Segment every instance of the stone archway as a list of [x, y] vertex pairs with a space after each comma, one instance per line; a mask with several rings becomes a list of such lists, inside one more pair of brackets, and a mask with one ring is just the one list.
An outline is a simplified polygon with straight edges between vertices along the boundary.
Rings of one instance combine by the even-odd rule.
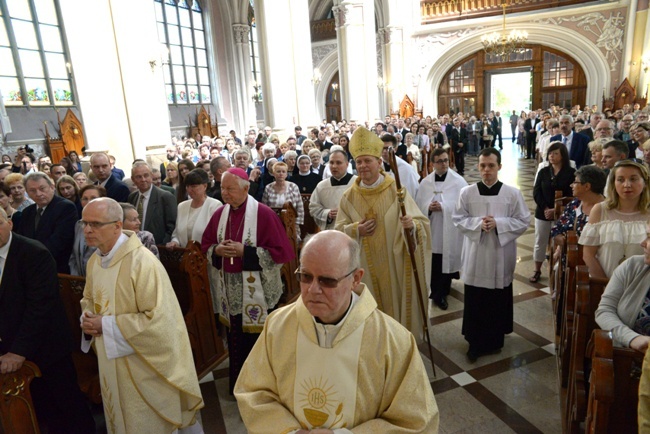
[[[549, 38], [548, 35], [557, 32], [557, 27], [543, 24], [531, 23], [525, 23], [529, 35], [528, 42], [531, 44], [544, 45], [564, 53], [571, 57], [578, 63], [585, 73], [587, 83], [586, 98], [587, 104], [601, 104], [602, 90], [610, 88], [611, 82], [610, 67], [600, 49], [584, 36], [572, 30], [563, 28], [564, 38]], [[425, 115], [437, 113], [438, 89], [447, 72], [455, 65], [470, 54], [483, 49], [480, 37], [491, 32], [496, 28], [490, 27], [456, 40], [440, 51], [435, 61], [426, 71], [426, 82], [419, 87], [418, 101], [423, 101], [423, 111]]]

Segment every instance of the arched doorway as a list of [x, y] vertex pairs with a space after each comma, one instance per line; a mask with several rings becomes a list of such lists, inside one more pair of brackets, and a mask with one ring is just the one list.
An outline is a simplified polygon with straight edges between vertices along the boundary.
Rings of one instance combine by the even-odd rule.
[[547, 108], [551, 104], [567, 107], [578, 104], [585, 106], [587, 84], [585, 74], [580, 65], [570, 56], [552, 48], [541, 45], [528, 45], [523, 52], [512, 54], [507, 60], [487, 55], [482, 49], [463, 59], [448, 70], [438, 89], [438, 112], [442, 113], [462, 111], [466, 113], [486, 113], [490, 110], [489, 91], [489, 78], [495, 73], [509, 70], [516, 71], [531, 70], [531, 84], [530, 88], [532, 108]]
[[331, 80], [329, 84], [327, 89], [326, 100], [326, 116], [327, 122], [337, 122], [341, 120], [341, 103], [339, 83], [339, 72], [337, 71]]

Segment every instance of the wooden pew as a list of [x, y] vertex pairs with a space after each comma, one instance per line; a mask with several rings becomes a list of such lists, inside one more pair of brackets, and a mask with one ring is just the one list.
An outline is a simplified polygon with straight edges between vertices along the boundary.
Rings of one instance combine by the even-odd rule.
[[290, 202], [286, 202], [282, 208], [272, 208], [280, 218], [284, 226], [288, 238], [293, 248], [296, 255], [294, 259], [288, 263], [283, 264], [281, 271], [282, 280], [285, 289], [278, 304], [280, 306], [293, 302], [300, 295], [300, 288], [294, 273], [298, 266], [298, 239], [296, 231], [296, 210]]
[[183, 314], [189, 337], [198, 378], [202, 378], [210, 372], [227, 357], [222, 338], [219, 336], [215, 320], [209, 280], [207, 270], [207, 257], [202, 254], [199, 243], [190, 241], [186, 248], [175, 248], [171, 250], [162, 245], [158, 246], [161, 261], [168, 274], [177, 297]]
[[611, 332], [597, 329], [593, 331], [591, 339], [591, 356], [592, 366], [587, 411], [585, 423], [585, 432], [591, 434], [620, 433], [638, 433], [638, 423], [637, 416], [639, 385], [644, 354], [631, 349], [613, 347]]
[[[553, 312], [555, 319], [555, 328], [556, 340], [561, 336], [562, 328], [564, 321], [564, 304], [566, 297], [566, 284], [568, 266], [567, 255], [569, 245], [577, 245], [578, 239], [577, 235], [575, 231], [568, 231], [565, 238], [559, 254], [551, 256], [551, 261], [550, 266], [554, 268], [550, 282], [550, 284], [555, 292], [555, 298], [553, 301]], [[551, 249], [554, 251], [556, 247], [554, 241], [551, 241]]]
[[573, 326], [575, 302], [576, 284], [576, 269], [578, 265], [584, 265], [582, 257], [582, 246], [577, 244], [577, 238], [571, 240], [567, 239], [567, 255], [565, 276], [563, 288], [562, 316], [562, 320], [560, 336], [558, 348], [558, 370], [560, 377], [561, 387], [566, 388], [568, 383], [568, 379], [571, 345], [571, 340], [573, 333]]
[[38, 367], [32, 362], [25, 361], [22, 367], [18, 371], [8, 374], [0, 374], [0, 390], [2, 393], [0, 396], [0, 433], [13, 434], [39, 434], [40, 431], [33, 404], [30, 391], [30, 383], [36, 377], [40, 377], [41, 373]]
[[565, 409], [565, 432], [580, 433], [580, 423], [585, 420], [587, 412], [589, 361], [587, 348], [589, 339], [593, 331], [598, 328], [595, 319], [595, 313], [608, 282], [608, 279], [590, 277], [588, 267], [582, 265], [577, 267], [576, 279], [577, 285], [570, 358], [568, 383]]
[[80, 301], [83, 296], [83, 292], [85, 285], [85, 278], [81, 277], [64, 274], [59, 274], [59, 292], [64, 305], [69, 326], [72, 333], [74, 345], [72, 355], [78, 378], [78, 383], [81, 390], [91, 402], [98, 404], [102, 402], [97, 356], [92, 350], [87, 353], [82, 352], [80, 346], [82, 332], [80, 326], [81, 308]]
[[301, 233], [301, 239], [303, 240], [310, 234], [314, 234], [320, 231], [319, 227], [312, 216], [311, 216], [309, 207], [311, 194], [301, 194], [304, 210], [304, 224], [300, 225]]
[[[549, 286], [552, 295], [558, 287], [559, 289], [558, 280], [561, 280], [563, 270], [561, 266], [561, 260], [562, 254], [554, 256], [556, 245], [552, 237], [549, 235], [548, 251], [549, 253]], [[561, 190], [555, 190], [554, 211], [554, 220], [557, 221], [561, 216], [567, 204], [571, 202], [574, 198], [572, 197], [564, 197]], [[554, 272], [557, 269], [559, 273]]]

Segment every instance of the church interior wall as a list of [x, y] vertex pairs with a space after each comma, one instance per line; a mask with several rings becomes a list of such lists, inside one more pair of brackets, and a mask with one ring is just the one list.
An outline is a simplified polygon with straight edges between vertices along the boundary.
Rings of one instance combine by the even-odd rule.
[[[601, 104], [603, 92], [610, 95], [618, 85], [625, 47], [626, 2], [614, 2], [610, 5], [586, 6], [564, 10], [560, 13], [553, 11], [524, 15], [508, 15], [507, 28], [522, 28], [528, 31], [529, 36], [528, 41], [533, 44], [537, 43], [546, 45], [569, 54], [581, 65], [587, 75], [587, 104]], [[462, 26], [458, 23], [451, 23], [442, 28], [437, 27], [435, 32], [431, 26], [424, 26], [414, 34], [413, 43], [418, 54], [414, 74], [420, 74], [424, 82], [419, 85], [418, 101], [425, 113], [437, 113], [437, 92], [440, 84], [452, 66], [466, 56], [482, 49], [481, 36], [500, 29], [499, 20], [477, 19], [463, 22]]]
[[[74, 112], [82, 118], [89, 150], [112, 150], [121, 162], [144, 156], [153, 149], [163, 149], [171, 133], [184, 135], [198, 108], [194, 105], [170, 105], [166, 103], [162, 69], [150, 67], [149, 61], [160, 55], [152, 3], [100, 0], [91, 5], [81, 0], [58, 0], [63, 19], [76, 93]], [[295, 39], [293, 35], [309, 33], [307, 20], [286, 33], [279, 24], [289, 20], [281, 11], [288, 8], [266, 0], [255, 2], [268, 15], [257, 22], [269, 22], [273, 33], [282, 33], [281, 39], [260, 33], [265, 102], [257, 106], [252, 100], [252, 86], [246, 40], [243, 48], [235, 42], [234, 25], [247, 25], [249, 0], [204, 1], [204, 12], [212, 80], [212, 102], [209, 109], [222, 134], [234, 128], [241, 136], [261, 118], [278, 129], [288, 130], [297, 122], [309, 127], [324, 118], [327, 87], [335, 74], [347, 66], [338, 43], [346, 43], [353, 52], [359, 43], [340, 38], [314, 43], [305, 39], [288, 47], [286, 42]], [[508, 14], [507, 26], [529, 30], [529, 42], [547, 45], [574, 57], [587, 74], [587, 104], [600, 104], [603, 94], [610, 95], [626, 76], [644, 95], [649, 81], [642, 58], [650, 58], [647, 1], [619, 0], [524, 14]], [[409, 4], [396, 0], [372, 0], [375, 30], [378, 35], [378, 75], [386, 85], [368, 93], [369, 98], [380, 95], [378, 117], [395, 109], [405, 94], [426, 114], [437, 113], [437, 90], [448, 69], [467, 55], [482, 49], [480, 36], [501, 28], [501, 17], [480, 18], [432, 25], [421, 25], [418, 4]], [[44, 143], [43, 120], [52, 125], [50, 133], [55, 133], [56, 113], [53, 108], [8, 107], [13, 131], [6, 139], [5, 147]], [[311, 20], [325, 19], [334, 6], [346, 4], [348, 0], [312, 0], [299, 11]], [[318, 68], [323, 77], [317, 85], [310, 84], [313, 68]], [[312, 63], [301, 61], [306, 45], [311, 51]], [[628, 27], [631, 10], [635, 19], [633, 27]], [[282, 0], [283, 5], [293, 5], [292, 0]], [[281, 58], [282, 66], [272, 56]]]

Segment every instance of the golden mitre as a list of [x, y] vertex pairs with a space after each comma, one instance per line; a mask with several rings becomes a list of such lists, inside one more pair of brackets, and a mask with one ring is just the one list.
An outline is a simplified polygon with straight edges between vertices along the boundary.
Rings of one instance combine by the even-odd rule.
[[367, 155], [373, 156], [381, 159], [384, 142], [374, 133], [363, 127], [358, 127], [353, 134], [350, 140], [349, 149], [354, 159], [360, 156]]

